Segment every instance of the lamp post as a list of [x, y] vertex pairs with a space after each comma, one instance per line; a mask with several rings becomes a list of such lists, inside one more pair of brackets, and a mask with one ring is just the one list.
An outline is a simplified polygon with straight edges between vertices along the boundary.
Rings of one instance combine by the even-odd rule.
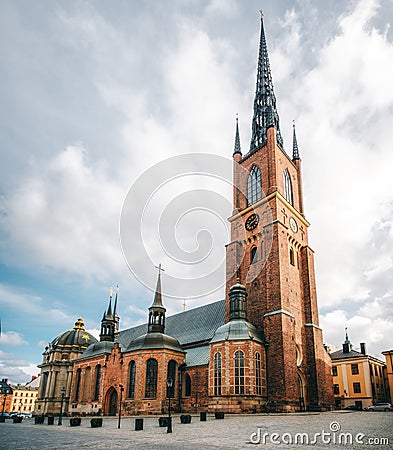
[[63, 405], [65, 397], [66, 389], [67, 388], [63, 387], [61, 389], [61, 400], [60, 411], [58, 421], [58, 425], [62, 425], [63, 409]]
[[118, 424], [118, 428], [119, 430], [121, 426], [121, 422], [122, 404], [122, 397], [124, 389], [124, 386], [121, 384], [119, 384], [120, 392], [120, 396], [119, 411]]
[[172, 427], [171, 408], [171, 400], [173, 383], [173, 379], [170, 377], [169, 376], [167, 380], [168, 396], [169, 401], [168, 408], [168, 420], [167, 433], [172, 433]]

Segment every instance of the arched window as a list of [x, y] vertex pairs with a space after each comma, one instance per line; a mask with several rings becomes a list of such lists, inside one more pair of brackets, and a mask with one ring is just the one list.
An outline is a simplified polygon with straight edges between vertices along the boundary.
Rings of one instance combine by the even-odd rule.
[[41, 398], [45, 398], [46, 396], [46, 391], [48, 382], [48, 378], [49, 374], [48, 372], [44, 372], [42, 378], [41, 396]]
[[248, 177], [247, 194], [247, 200], [248, 206], [254, 204], [262, 198], [261, 177], [260, 170], [257, 166], [253, 166], [250, 172]]
[[257, 247], [255, 246], [251, 248], [250, 255], [251, 264], [254, 264], [257, 260]]
[[289, 254], [290, 258], [290, 264], [294, 266], [295, 264], [295, 259], [294, 252], [293, 248], [290, 248]]
[[147, 361], [146, 366], [146, 374], [145, 397], [148, 398], [154, 398], [156, 397], [157, 385], [157, 376], [158, 364], [157, 360], [151, 358]]
[[244, 354], [241, 350], [235, 351], [235, 394], [244, 394]]
[[222, 365], [221, 354], [217, 352], [214, 356], [214, 395], [221, 395], [222, 375]]
[[174, 396], [175, 389], [176, 373], [176, 367], [177, 365], [175, 360], [172, 360], [168, 362], [167, 378], [172, 378], [173, 382], [172, 386], [170, 389], [167, 385], [167, 396], [169, 399], [169, 397], [173, 398]]
[[74, 400], [77, 401], [79, 400], [80, 393], [81, 377], [81, 368], [77, 369], [76, 376], [75, 387], [76, 385], [75, 392]]
[[128, 368], [129, 372], [128, 377], [128, 398], [134, 398], [135, 392], [135, 382], [136, 368], [136, 364], [134, 360], [132, 360], [129, 364]]
[[293, 205], [293, 198], [292, 185], [289, 173], [287, 169], [286, 168], [283, 174], [284, 186], [284, 196], [287, 201], [292, 205]]
[[256, 352], [255, 357], [255, 376], [256, 390], [256, 394], [258, 395], [262, 395], [262, 386], [261, 367], [261, 356], [259, 352]]
[[85, 370], [83, 388], [83, 392], [82, 399], [83, 401], [87, 401], [90, 400], [89, 396], [91, 383], [91, 368], [89, 367], [88, 366]]
[[189, 374], [187, 372], [185, 375], [184, 387], [185, 386], [184, 392], [184, 396], [187, 397], [191, 396], [192, 389], [191, 386], [191, 378]]
[[93, 400], [98, 400], [99, 396], [100, 387], [101, 379], [101, 366], [99, 363], [96, 367], [95, 372], [95, 384], [94, 395]]

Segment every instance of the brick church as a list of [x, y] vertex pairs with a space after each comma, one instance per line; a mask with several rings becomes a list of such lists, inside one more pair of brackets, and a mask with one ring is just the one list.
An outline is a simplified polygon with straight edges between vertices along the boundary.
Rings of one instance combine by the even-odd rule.
[[[118, 295], [111, 299], [102, 319], [99, 342], [85, 330], [80, 318], [73, 329], [57, 337], [46, 349], [41, 367], [41, 383], [36, 413], [59, 413], [62, 386], [65, 410], [71, 414], [117, 414], [122, 395], [122, 410], [125, 415], [144, 414], [160, 414], [167, 410], [170, 396], [174, 411], [189, 412], [201, 410], [239, 413], [267, 411], [285, 412], [331, 409], [333, 395], [330, 358], [324, 347], [322, 333], [319, 323], [315, 281], [313, 252], [308, 243], [308, 222], [304, 215], [300, 157], [294, 128], [292, 156], [288, 156], [283, 146], [262, 17], [251, 143], [248, 152], [242, 153], [237, 122], [233, 158], [234, 164], [233, 213], [229, 220], [231, 227], [231, 242], [226, 246], [227, 280], [225, 299], [167, 317], [163, 299], [165, 288], [160, 268], [154, 298], [147, 314], [147, 324], [120, 331], [117, 310]], [[171, 388], [166, 384], [169, 378], [174, 382]]]

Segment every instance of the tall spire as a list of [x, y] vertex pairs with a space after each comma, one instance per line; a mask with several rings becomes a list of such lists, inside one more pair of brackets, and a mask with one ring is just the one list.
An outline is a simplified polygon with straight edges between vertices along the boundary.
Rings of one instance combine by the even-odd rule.
[[238, 154], [242, 155], [241, 151], [240, 138], [238, 122], [238, 115], [236, 115], [236, 129], [235, 140], [234, 151], [233, 155]]
[[155, 294], [153, 303], [149, 309], [149, 313], [148, 330], [149, 333], [155, 332], [164, 333], [165, 327], [165, 314], [166, 310], [162, 303], [161, 282], [161, 271], [163, 271], [161, 264], [159, 264], [158, 269], [158, 276]]
[[279, 118], [276, 106], [276, 100], [274, 92], [270, 66], [264, 28], [263, 14], [261, 10], [261, 29], [259, 51], [257, 74], [256, 90], [254, 102], [254, 111], [252, 123], [252, 134], [250, 148], [251, 153], [265, 144], [267, 140], [267, 129], [272, 126], [276, 126], [276, 134], [279, 145], [283, 146], [283, 142], [279, 126]]
[[299, 152], [296, 135], [295, 126], [295, 121], [293, 121], [293, 154], [292, 159], [295, 160], [300, 160]]

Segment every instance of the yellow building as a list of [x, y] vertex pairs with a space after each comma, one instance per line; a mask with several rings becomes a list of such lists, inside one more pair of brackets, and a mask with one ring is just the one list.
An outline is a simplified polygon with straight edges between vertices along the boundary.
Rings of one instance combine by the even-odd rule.
[[341, 408], [345, 408], [351, 405], [355, 405], [362, 409], [378, 402], [388, 401], [386, 384], [385, 380], [386, 366], [384, 362], [372, 356], [366, 354], [366, 346], [364, 342], [360, 344], [360, 352], [354, 350], [346, 332], [346, 339], [341, 350], [331, 353], [333, 382], [335, 401], [336, 407]]
[[24, 414], [33, 412], [38, 392], [38, 389], [19, 385], [13, 387], [13, 394], [11, 407], [11, 411]]
[[392, 405], [393, 403], [393, 350], [388, 350], [390, 351], [385, 351], [381, 353], [386, 357], [387, 376], [387, 397]]

